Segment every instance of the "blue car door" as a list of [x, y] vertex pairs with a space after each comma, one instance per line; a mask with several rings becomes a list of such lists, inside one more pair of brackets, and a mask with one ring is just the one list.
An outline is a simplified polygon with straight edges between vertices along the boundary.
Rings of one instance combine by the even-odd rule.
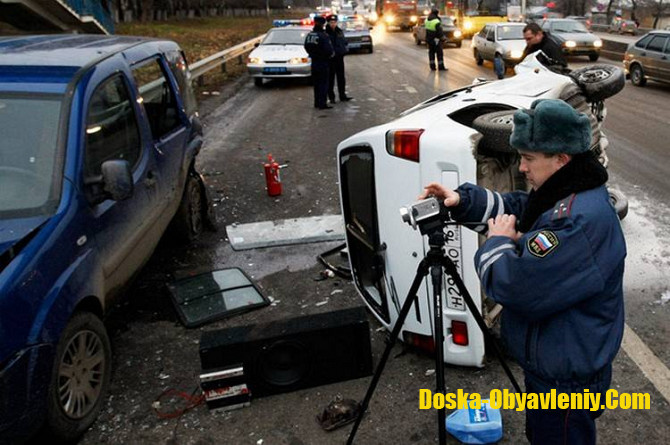
[[156, 216], [156, 210], [159, 197], [156, 185], [156, 164], [150, 144], [143, 140], [138, 122], [139, 110], [127, 72], [121, 71], [101, 80], [103, 69], [98, 68], [93, 74], [89, 85], [96, 85], [84, 106], [85, 122], [83, 172], [83, 182], [85, 186], [100, 181], [102, 164], [108, 160], [120, 159], [128, 161], [132, 171], [133, 193], [128, 199], [121, 201], [92, 197], [91, 214], [95, 227], [94, 231], [103, 271], [106, 294], [125, 284], [146, 260], [155, 246], [157, 239], [151, 228]]
[[156, 162], [157, 173], [156, 177], [158, 192], [160, 196], [160, 213], [157, 220], [158, 230], [162, 231], [168, 224], [180, 200], [183, 189], [182, 168], [189, 138], [190, 127], [182, 106], [178, 101], [174, 81], [163, 57], [159, 55], [132, 65], [132, 72], [141, 99], [139, 101], [142, 105], [147, 119], [149, 139]]

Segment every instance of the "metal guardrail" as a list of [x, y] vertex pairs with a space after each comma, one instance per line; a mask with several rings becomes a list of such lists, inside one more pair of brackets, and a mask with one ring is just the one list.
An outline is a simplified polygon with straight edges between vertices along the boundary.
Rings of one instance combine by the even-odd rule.
[[222, 69], [225, 73], [225, 64], [236, 57], [240, 57], [240, 63], [243, 63], [241, 56], [253, 50], [256, 44], [262, 41], [266, 34], [264, 34], [244, 42], [198, 61], [194, 63], [190, 66], [190, 70], [192, 79], [197, 79], [207, 72], [222, 65]]

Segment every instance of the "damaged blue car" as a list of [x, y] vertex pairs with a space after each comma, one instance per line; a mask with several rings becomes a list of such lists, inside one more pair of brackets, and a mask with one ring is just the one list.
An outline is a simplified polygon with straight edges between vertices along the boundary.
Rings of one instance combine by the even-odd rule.
[[22, 442], [44, 425], [52, 439], [71, 440], [81, 435], [97, 418], [109, 384], [112, 353], [103, 317], [150, 256], [167, 228], [189, 241], [214, 224], [203, 179], [195, 170], [195, 160], [204, 140], [184, 54], [175, 42], [130, 37], [71, 35], [0, 37], [0, 441]]

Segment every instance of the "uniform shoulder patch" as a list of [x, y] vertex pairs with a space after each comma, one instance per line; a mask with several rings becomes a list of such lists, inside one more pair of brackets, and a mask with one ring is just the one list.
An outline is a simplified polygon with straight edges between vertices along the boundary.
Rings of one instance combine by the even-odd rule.
[[559, 244], [559, 240], [557, 236], [554, 232], [547, 230], [543, 230], [528, 239], [527, 243], [527, 247], [530, 253], [535, 256], [541, 258], [545, 257], [553, 251], [554, 251]]
[[572, 205], [576, 195], [573, 193], [567, 197], [557, 202], [552, 211], [551, 219], [554, 220], [565, 218], [569, 216], [571, 211]]

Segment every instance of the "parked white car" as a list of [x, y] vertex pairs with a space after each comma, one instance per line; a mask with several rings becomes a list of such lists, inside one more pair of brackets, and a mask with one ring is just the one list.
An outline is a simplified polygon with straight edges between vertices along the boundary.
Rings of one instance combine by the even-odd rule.
[[[525, 180], [518, 173], [518, 154], [509, 145], [513, 110], [530, 107], [533, 101], [542, 98], [561, 98], [591, 117], [593, 131], [593, 149], [606, 165], [605, 151], [607, 140], [599, 129], [604, 111], [593, 114], [585, 96], [596, 103], [624, 88], [623, 74], [620, 68], [604, 65], [583, 68], [568, 75], [556, 74], [538, 63], [534, 53], [516, 67], [517, 75], [505, 80], [474, 84], [436, 96], [406, 111], [396, 120], [355, 134], [337, 145], [341, 201], [352, 273], [356, 287], [368, 307], [385, 327], [392, 329], [414, 278], [419, 262], [429, 250], [427, 240], [401, 220], [399, 209], [416, 201], [424, 185], [434, 181], [453, 188], [466, 181], [502, 192], [526, 188]], [[482, 367], [485, 353], [483, 336], [452, 280], [445, 278], [443, 297], [444, 349], [445, 363]], [[450, 225], [447, 231], [446, 253], [455, 263], [475, 303], [487, 319], [493, 318], [500, 308], [484, 300], [472, 260], [480, 242], [475, 232]], [[426, 279], [402, 328], [400, 340], [427, 349], [433, 348], [433, 309], [430, 280]]]
[[515, 66], [521, 60], [526, 44], [523, 35], [523, 30], [526, 25], [525, 23], [489, 23], [484, 26], [481, 31], [473, 36], [471, 45], [473, 49], [473, 55], [476, 61], [477, 65], [482, 65], [485, 60], [494, 62], [494, 70], [499, 78], [503, 77], [506, 68]]
[[304, 47], [304, 41], [311, 28], [306, 26], [288, 26], [270, 29], [263, 40], [249, 55], [247, 61], [247, 68], [250, 75], [254, 80], [256, 86], [262, 86], [264, 78], [311, 77], [311, 60]]

